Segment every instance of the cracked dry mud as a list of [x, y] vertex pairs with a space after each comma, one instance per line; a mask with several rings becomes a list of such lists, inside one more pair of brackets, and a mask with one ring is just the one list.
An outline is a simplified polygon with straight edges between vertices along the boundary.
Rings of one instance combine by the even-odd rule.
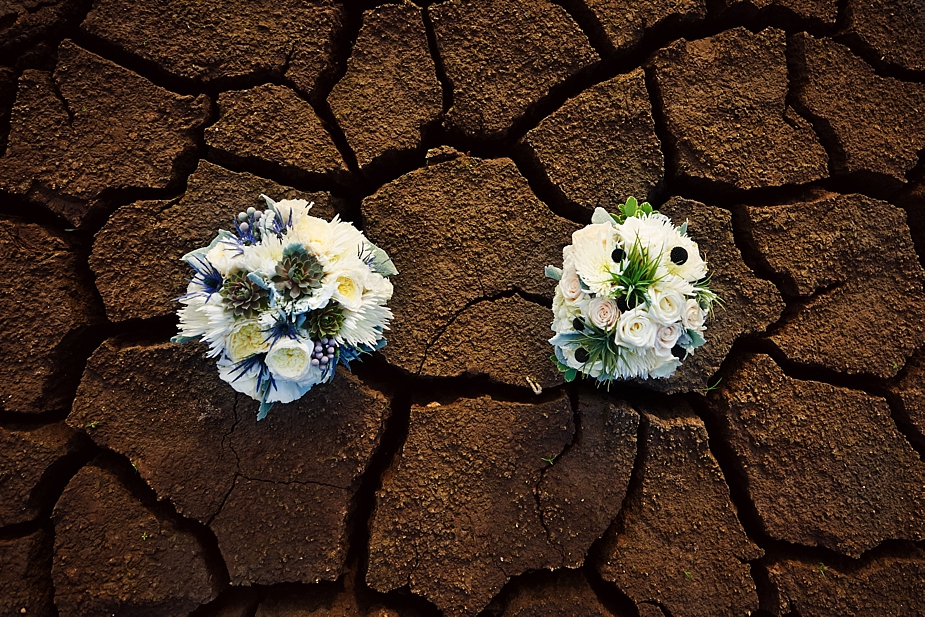
[[[374, 2], [23, 0], [0, 5], [0, 246], [9, 275], [0, 295], [4, 379], [0, 388], [0, 615], [236, 617], [601, 617], [925, 615], [925, 37], [925, 4], [917, 0], [459, 0]], [[260, 194], [313, 201], [313, 215], [353, 220], [398, 265], [389, 344], [372, 358], [258, 422], [255, 403], [221, 382], [201, 346], [170, 344], [187, 275], [179, 256], [208, 242], [240, 209], [261, 205]], [[632, 193], [682, 222], [703, 250], [724, 305], [708, 323], [707, 342], [670, 380], [612, 384], [565, 383], [548, 358], [553, 282], [542, 275], [597, 205], [612, 209]]]

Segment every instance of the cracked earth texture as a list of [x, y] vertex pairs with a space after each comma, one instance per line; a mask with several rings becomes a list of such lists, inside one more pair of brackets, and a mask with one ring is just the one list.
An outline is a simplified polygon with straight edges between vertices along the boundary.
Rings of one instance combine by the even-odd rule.
[[[925, 7], [921, 0], [538, 0], [254, 1], [19, 0], [0, 4], [0, 253], [10, 271], [0, 292], [0, 353], [7, 361], [0, 386], [0, 615], [242, 617], [716, 617], [920, 616], [925, 614]], [[257, 423], [256, 404], [228, 388], [198, 345], [173, 345], [175, 299], [186, 285], [180, 255], [207, 242], [234, 212], [259, 203], [259, 194], [315, 201], [315, 214], [351, 220], [391, 254], [398, 268], [388, 347]], [[548, 360], [553, 283], [542, 275], [597, 205], [612, 208], [632, 193], [688, 225], [706, 254], [725, 305], [708, 325], [708, 343], [668, 381], [567, 385]]]

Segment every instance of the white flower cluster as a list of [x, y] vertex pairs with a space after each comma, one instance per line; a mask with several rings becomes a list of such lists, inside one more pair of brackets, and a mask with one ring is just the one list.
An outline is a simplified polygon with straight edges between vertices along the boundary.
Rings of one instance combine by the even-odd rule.
[[209, 246], [192, 251], [182, 258], [194, 271], [179, 310], [179, 334], [173, 342], [203, 341], [210, 347], [207, 356], [217, 358], [218, 374], [235, 389], [261, 402], [258, 419], [263, 418], [273, 403], [295, 401], [316, 384], [332, 380], [338, 362], [347, 365], [362, 354], [381, 348], [392, 314], [386, 304], [394, 292], [388, 276], [398, 273], [388, 256], [352, 225], [337, 218], [327, 221], [307, 214], [312, 205], [304, 200], [275, 201], [263, 195], [269, 207], [264, 211], [249, 208], [234, 219], [235, 232], [221, 230]]
[[697, 244], [686, 235], [686, 224], [676, 228], [668, 217], [652, 210], [651, 205], [629, 198], [618, 216], [596, 208], [591, 224], [573, 233], [572, 244], [563, 248], [563, 268], [547, 267], [546, 274], [558, 281], [553, 303], [554, 317], [552, 328], [556, 335], [549, 341], [555, 348], [555, 361], [569, 382], [581, 373], [603, 382], [631, 378], [665, 378], [671, 376], [687, 355], [704, 343], [705, 319], [717, 297], [708, 288], [707, 266], [700, 254]]

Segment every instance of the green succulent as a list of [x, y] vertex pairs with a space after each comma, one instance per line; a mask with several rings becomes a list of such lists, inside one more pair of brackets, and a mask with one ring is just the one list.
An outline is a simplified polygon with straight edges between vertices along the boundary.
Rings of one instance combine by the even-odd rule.
[[306, 316], [305, 326], [309, 333], [312, 340], [317, 340], [334, 336], [339, 332], [345, 319], [342, 308], [336, 301], [330, 301], [327, 305], [322, 308], [311, 311]]
[[224, 302], [232, 311], [236, 317], [250, 318], [255, 316], [258, 312], [268, 307], [268, 291], [262, 288], [248, 278], [246, 271], [237, 271], [228, 276], [225, 280], [219, 292]]
[[300, 244], [291, 244], [284, 249], [282, 259], [275, 267], [276, 274], [271, 278], [275, 288], [281, 295], [288, 295], [292, 300], [304, 295], [311, 295], [314, 290], [321, 287], [321, 280], [324, 275], [323, 268], [320, 262]]

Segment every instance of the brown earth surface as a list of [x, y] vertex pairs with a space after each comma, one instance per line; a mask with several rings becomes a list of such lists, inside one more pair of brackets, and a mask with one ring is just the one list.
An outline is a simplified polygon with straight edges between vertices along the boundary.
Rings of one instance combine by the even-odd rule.
[[[213, 2], [103, 0], [22, 0], [0, 4], [0, 251], [12, 273], [0, 294], [1, 353], [7, 360], [0, 392], [0, 614], [225, 617], [604, 617], [925, 615], [925, 5], [919, 0], [457, 0]], [[238, 211], [263, 205], [259, 195], [314, 201], [313, 215], [352, 220], [389, 253], [398, 269], [387, 348], [257, 422], [257, 404], [222, 382], [202, 346], [170, 344], [188, 273], [179, 256], [208, 242]], [[542, 273], [598, 205], [612, 210], [632, 193], [683, 223], [706, 257], [723, 304], [707, 323], [706, 343], [670, 379], [603, 386], [566, 382], [549, 359], [554, 284]]]

